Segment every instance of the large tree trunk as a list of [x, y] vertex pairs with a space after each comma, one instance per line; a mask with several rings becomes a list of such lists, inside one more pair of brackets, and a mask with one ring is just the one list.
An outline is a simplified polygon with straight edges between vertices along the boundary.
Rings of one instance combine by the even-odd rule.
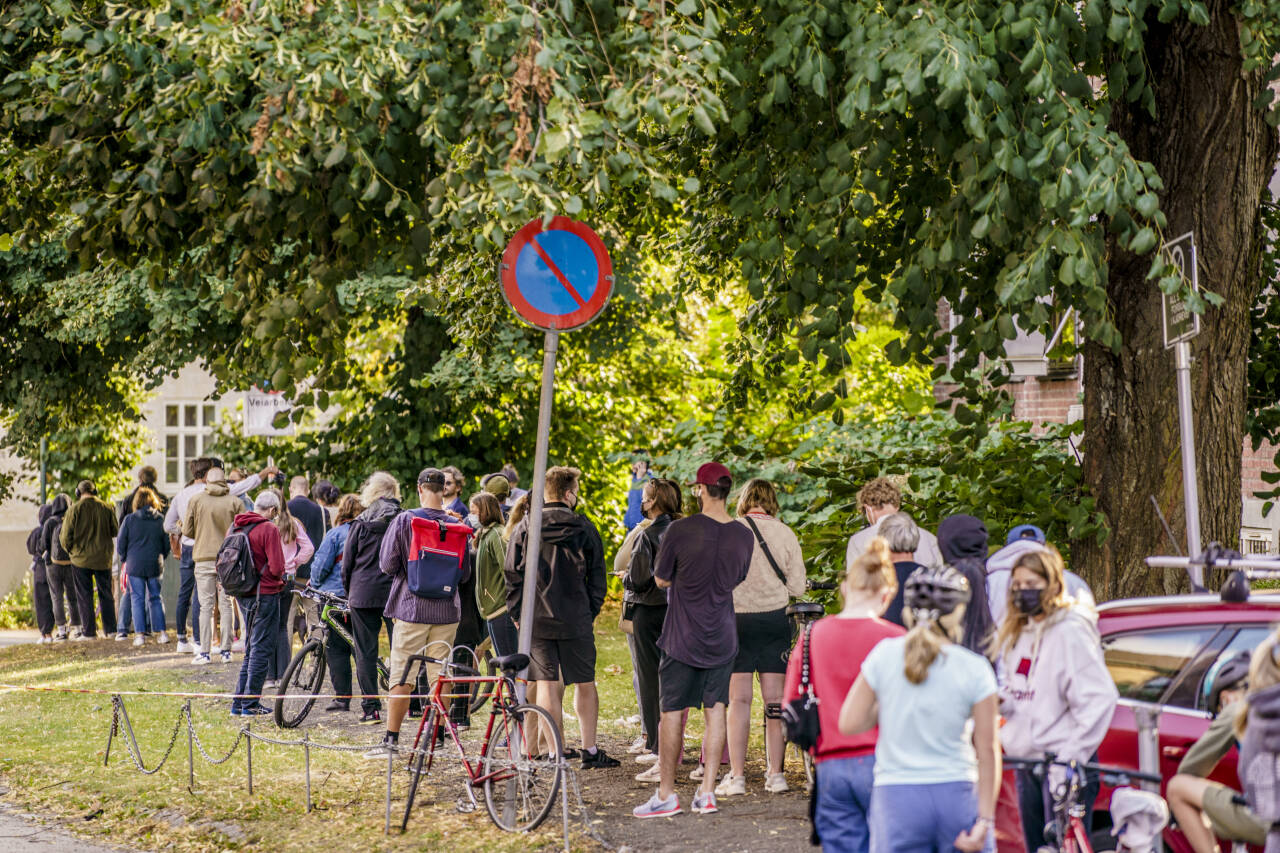
[[[1192, 384], [1202, 542], [1237, 543], [1241, 510], [1241, 465], [1250, 307], [1259, 294], [1259, 205], [1276, 164], [1276, 135], [1252, 104], [1263, 86], [1261, 73], [1244, 75], [1236, 21], [1224, 0], [1209, 0], [1210, 24], [1199, 28], [1183, 19], [1168, 27], [1157, 23], [1154, 10], [1148, 17], [1147, 48], [1157, 107], [1155, 120], [1139, 105], [1114, 100], [1112, 127], [1127, 141], [1136, 159], [1153, 162], [1165, 185], [1160, 204], [1168, 219], [1167, 238], [1195, 231], [1201, 286], [1225, 298], [1223, 307], [1206, 309], [1199, 337], [1193, 343]], [[1150, 501], [1154, 494], [1184, 551], [1186, 540], [1173, 351], [1163, 349], [1160, 293], [1146, 277], [1151, 258], [1135, 256], [1111, 241], [1108, 293], [1123, 343], [1118, 353], [1091, 343], [1085, 352], [1085, 476], [1112, 528], [1105, 544], [1085, 543], [1074, 550], [1099, 599], [1164, 592], [1185, 584], [1185, 577], [1145, 569], [1143, 557], [1173, 552]]]

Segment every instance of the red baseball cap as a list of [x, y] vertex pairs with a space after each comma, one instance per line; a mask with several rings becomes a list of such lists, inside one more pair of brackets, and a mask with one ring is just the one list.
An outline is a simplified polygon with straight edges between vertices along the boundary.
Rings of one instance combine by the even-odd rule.
[[702, 465], [698, 468], [696, 477], [694, 482], [687, 485], [701, 484], [706, 485], [723, 485], [718, 481], [726, 479], [732, 482], [732, 475], [727, 467], [717, 462], [710, 462]]

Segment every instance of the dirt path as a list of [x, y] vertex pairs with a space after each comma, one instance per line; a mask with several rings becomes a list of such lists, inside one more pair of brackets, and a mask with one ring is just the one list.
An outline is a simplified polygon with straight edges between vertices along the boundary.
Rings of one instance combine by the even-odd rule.
[[[634, 781], [634, 775], [647, 767], [636, 763], [625, 751], [635, 733], [620, 732], [618, 721], [602, 720], [601, 745], [611, 754], [622, 759], [622, 766], [608, 770], [578, 770], [577, 775], [592, 830], [612, 849], [661, 853], [696, 850], [712, 853], [784, 853], [808, 846], [808, 805], [801, 769], [793, 751], [789, 753], [788, 778], [793, 790], [780, 795], [763, 792], [764, 766], [759, 758], [747, 764], [748, 795], [721, 800], [721, 813], [704, 817], [687, 812], [698, 783], [688, 780], [688, 773], [696, 766], [700, 743], [686, 740], [685, 762], [679, 770], [677, 789], [686, 813], [671, 819], [636, 820], [630, 810], [653, 794], [655, 784]], [[216, 664], [192, 668], [189, 656], [175, 654], [170, 647], [149, 646], [137, 650], [123, 643], [101, 642], [69, 645], [70, 654], [118, 659], [148, 668], [175, 670], [195, 691], [232, 692], [240, 664], [239, 653], [230, 665]], [[325, 700], [318, 702], [296, 735], [306, 728], [317, 741], [373, 744], [381, 735], [382, 727], [359, 725], [357, 710], [349, 713], [324, 712]], [[433, 808], [455, 808], [463, 791], [462, 775], [448, 763], [434, 772], [415, 811], [425, 816]], [[197, 724], [211, 715], [225, 716], [228, 707], [223, 702], [200, 700], [192, 706]], [[476, 717], [476, 728], [463, 739], [468, 750], [477, 750], [485, 710]], [[266, 717], [253, 724], [277, 732]], [[414, 721], [405, 721], [405, 734], [414, 731]], [[557, 808], [548, 821], [558, 822], [560, 813]], [[574, 804], [574, 823], [580, 821]]]
[[[51, 822], [22, 811], [0, 799], [0, 848], [11, 853], [121, 853], [127, 848], [107, 847], [75, 837], [56, 822]], [[8, 793], [8, 789], [0, 788], [0, 798]]]

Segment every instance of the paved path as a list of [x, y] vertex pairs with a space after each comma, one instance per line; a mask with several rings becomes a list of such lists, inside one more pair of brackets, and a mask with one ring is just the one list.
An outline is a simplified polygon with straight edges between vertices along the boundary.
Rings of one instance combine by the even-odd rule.
[[0, 802], [0, 849], [14, 853], [120, 853], [124, 848], [106, 847], [77, 838], [58, 826], [42, 824], [31, 815], [22, 812], [7, 803]]
[[0, 648], [8, 646], [17, 645], [27, 643], [34, 643], [40, 636], [38, 630], [30, 629], [16, 629], [12, 630], [0, 630]]

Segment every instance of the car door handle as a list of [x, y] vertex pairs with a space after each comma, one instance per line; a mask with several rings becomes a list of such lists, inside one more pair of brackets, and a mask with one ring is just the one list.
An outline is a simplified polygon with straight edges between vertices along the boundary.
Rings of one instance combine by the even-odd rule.
[[1162, 755], [1166, 758], [1180, 758], [1184, 756], [1188, 750], [1187, 747], [1181, 746], [1166, 746], [1162, 748]]

